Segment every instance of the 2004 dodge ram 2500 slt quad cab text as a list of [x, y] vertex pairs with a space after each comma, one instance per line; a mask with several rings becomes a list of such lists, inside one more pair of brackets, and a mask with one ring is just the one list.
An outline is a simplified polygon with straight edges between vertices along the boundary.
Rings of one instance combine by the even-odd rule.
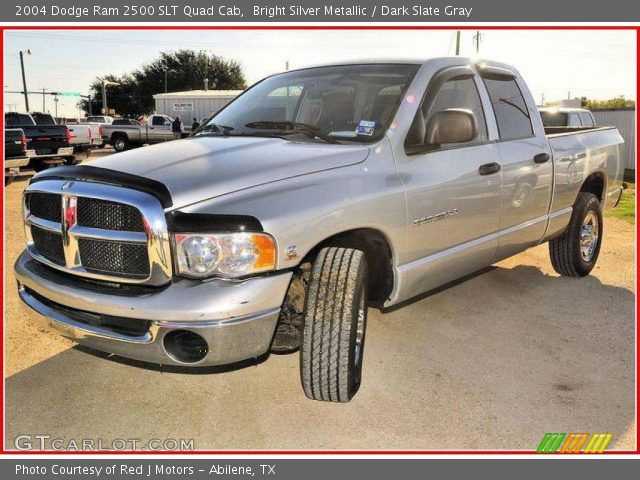
[[270, 351], [300, 350], [301, 381], [305, 394], [312, 399], [347, 403], [360, 386], [368, 306], [390, 307], [547, 241], [552, 265], [559, 274], [576, 277], [587, 276], [597, 261], [603, 234], [602, 210], [616, 206], [622, 193], [621, 137], [615, 128], [566, 128], [547, 137], [528, 86], [514, 68], [499, 63], [458, 58], [439, 58], [421, 62], [370, 62], [309, 68], [271, 76], [253, 86], [215, 115], [190, 138], [114, 155], [87, 165], [61, 167], [36, 175], [23, 194], [27, 249], [14, 264], [20, 295], [29, 312], [63, 335], [89, 347], [138, 360], [170, 365], [197, 366], [225, 364], [260, 357]]

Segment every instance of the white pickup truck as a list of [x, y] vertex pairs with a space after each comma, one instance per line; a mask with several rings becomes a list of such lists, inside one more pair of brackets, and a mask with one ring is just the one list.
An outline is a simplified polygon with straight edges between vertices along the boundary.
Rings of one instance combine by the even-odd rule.
[[348, 402], [361, 385], [368, 306], [390, 307], [547, 241], [551, 263], [559, 274], [576, 277], [588, 275], [597, 262], [603, 236], [603, 210], [615, 207], [623, 191], [622, 137], [614, 127], [566, 129], [547, 136], [528, 86], [515, 68], [499, 63], [454, 57], [412, 62], [394, 61], [332, 65], [291, 71], [265, 78], [236, 98], [187, 139], [113, 155], [87, 165], [62, 167], [37, 174], [25, 191], [24, 214], [28, 247], [14, 265], [20, 296], [32, 318], [76, 341], [105, 352], [155, 363], [188, 366], [219, 365], [260, 357], [271, 351], [300, 350], [300, 378], [306, 396], [320, 401]]

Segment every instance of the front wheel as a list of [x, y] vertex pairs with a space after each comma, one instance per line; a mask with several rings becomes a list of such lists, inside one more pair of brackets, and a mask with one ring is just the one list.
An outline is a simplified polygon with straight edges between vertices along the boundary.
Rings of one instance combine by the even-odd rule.
[[364, 252], [355, 249], [331, 247], [322, 249], [314, 263], [310, 278], [304, 313], [300, 360], [301, 381], [306, 396], [314, 400], [346, 403], [355, 395], [361, 385], [363, 355], [367, 316], [367, 267]]
[[562, 275], [576, 277], [582, 277], [588, 275], [595, 266], [599, 255], [603, 232], [603, 221], [600, 201], [595, 195], [585, 192], [581, 192], [576, 200], [569, 225], [561, 236], [549, 242], [549, 250], [552, 264], [555, 271]]

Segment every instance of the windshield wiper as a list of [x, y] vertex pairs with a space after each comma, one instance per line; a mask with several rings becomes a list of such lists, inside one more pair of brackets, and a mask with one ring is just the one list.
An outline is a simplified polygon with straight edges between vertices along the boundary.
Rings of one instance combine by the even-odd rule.
[[203, 126], [196, 130], [192, 135], [199, 135], [205, 133], [220, 133], [225, 136], [230, 136], [230, 132], [235, 128], [227, 126], [215, 124], [216, 123], [210, 123]]
[[320, 127], [299, 122], [287, 121], [258, 121], [245, 124], [245, 127], [253, 129], [260, 129], [281, 131], [290, 134], [300, 133], [308, 136], [312, 138], [318, 138], [328, 143], [335, 144], [339, 143], [339, 141], [326, 133]]

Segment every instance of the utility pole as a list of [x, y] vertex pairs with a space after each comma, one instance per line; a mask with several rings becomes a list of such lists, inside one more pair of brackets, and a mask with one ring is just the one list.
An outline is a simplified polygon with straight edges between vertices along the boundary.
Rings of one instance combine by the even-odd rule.
[[461, 31], [458, 30], [456, 33], [456, 48], [455, 52], [456, 56], [459, 56], [460, 54], [460, 45], [461, 35]]
[[289, 67], [289, 63], [288, 59], [285, 63], [285, 70], [288, 71], [289, 71], [290, 65]]
[[29, 108], [28, 93], [27, 89], [25, 72], [23, 56], [25, 52], [27, 55], [31, 55], [31, 52], [29, 48], [26, 52], [21, 51], [19, 52], [21, 67], [22, 76], [23, 84], [23, 89], [25, 101], [25, 107], [27, 112], [29, 112]]
[[164, 86], [165, 87], [164, 89], [165, 93], [168, 93], [168, 69], [169, 68], [165, 67], [164, 72], [165, 73]]
[[545, 103], [545, 96], [543, 92], [541, 95], [541, 106], [544, 107]]
[[474, 43], [476, 47], [476, 54], [478, 54], [481, 40], [481, 33], [478, 31], [477, 31], [473, 38]]
[[59, 100], [57, 95], [54, 96], [55, 110], [55, 116], [57, 122], [58, 114], [58, 102]]
[[46, 89], [44, 86], [42, 89], [42, 112], [45, 113], [46, 113], [46, 104], [45, 100], [46, 94]]

